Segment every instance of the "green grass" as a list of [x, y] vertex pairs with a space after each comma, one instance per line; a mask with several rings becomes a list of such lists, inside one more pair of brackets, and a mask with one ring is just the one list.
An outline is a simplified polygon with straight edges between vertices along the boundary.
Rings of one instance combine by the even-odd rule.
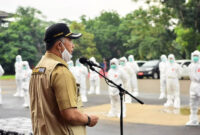
[[2, 80], [15, 79], [15, 75], [4, 75], [0, 77], [1, 81]]

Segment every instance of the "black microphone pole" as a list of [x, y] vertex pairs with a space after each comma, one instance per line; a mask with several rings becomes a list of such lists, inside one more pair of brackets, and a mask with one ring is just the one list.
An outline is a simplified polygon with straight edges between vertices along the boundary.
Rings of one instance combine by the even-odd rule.
[[[90, 65], [88, 64], [90, 69], [95, 72], [97, 73], [110, 83], [117, 87], [119, 91], [120, 101], [121, 110], [120, 119], [120, 135], [123, 135], [123, 96], [124, 94], [128, 94], [130, 96], [134, 99], [141, 104], [144, 104], [142, 101], [135, 97], [127, 91], [121, 87], [121, 83], [120, 85], [118, 85], [111, 80], [106, 77], [97, 71], [95, 69], [90, 63]], [[103, 71], [103, 68], [102, 69]]]

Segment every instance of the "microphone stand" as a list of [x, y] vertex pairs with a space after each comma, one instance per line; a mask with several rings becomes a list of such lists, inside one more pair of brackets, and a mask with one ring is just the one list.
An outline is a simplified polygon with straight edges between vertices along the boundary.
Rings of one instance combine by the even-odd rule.
[[[90, 69], [95, 72], [97, 73], [110, 83], [114, 85], [114, 86], [118, 88], [119, 92], [120, 100], [121, 111], [120, 118], [120, 135], [123, 135], [123, 95], [127, 94], [133, 98], [134, 99], [141, 104], [144, 104], [142, 101], [135, 97], [127, 91], [121, 87], [121, 83], [120, 85], [118, 85], [111, 80], [106, 77], [97, 71], [95, 69], [91, 64], [88, 64]], [[101, 69], [103, 70], [102, 67]]]

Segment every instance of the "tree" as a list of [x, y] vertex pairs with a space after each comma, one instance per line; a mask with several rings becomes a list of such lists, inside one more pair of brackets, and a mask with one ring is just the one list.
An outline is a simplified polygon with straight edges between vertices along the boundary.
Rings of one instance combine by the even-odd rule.
[[172, 54], [174, 52], [172, 42], [175, 37], [174, 38], [173, 32], [169, 28], [170, 25], [169, 20], [174, 16], [170, 15], [170, 10], [154, 7], [156, 6], [153, 6], [148, 9], [149, 10], [139, 9], [127, 15], [123, 20], [120, 26], [120, 30], [119, 35], [131, 35], [129, 36], [125, 36], [123, 41], [124, 43], [123, 45], [127, 47], [126, 55], [128, 55], [133, 54], [136, 58], [137, 59], [159, 59], [160, 54], [167, 54], [171, 51]]
[[122, 46], [122, 42], [121, 38], [117, 38], [117, 34], [119, 26], [121, 22], [121, 20], [118, 13], [114, 12], [104, 12], [106, 11], [102, 12], [100, 16], [92, 20], [91, 19], [86, 21], [83, 15], [82, 20], [84, 19], [84, 23], [86, 26], [86, 31], [93, 34], [95, 36], [94, 38], [95, 44], [96, 42], [96, 47], [103, 58], [110, 59], [114, 57], [119, 58], [117, 57], [121, 57], [124, 53], [125, 47]]
[[88, 32], [86, 32], [85, 27], [82, 23], [78, 23], [74, 21], [70, 23], [70, 29], [74, 32], [75, 32], [79, 33], [78, 32], [82, 33], [82, 37], [80, 39], [76, 40], [74, 40], [75, 46], [76, 46], [74, 51], [73, 54], [73, 59], [76, 60], [76, 59], [81, 57], [82, 56], [89, 58], [93, 56], [95, 56], [97, 60], [101, 60], [102, 59], [101, 56], [96, 48], [96, 46], [94, 40], [94, 35]]
[[14, 66], [15, 58], [18, 54], [22, 55], [23, 60], [27, 60], [31, 66], [31, 67], [35, 65], [38, 61], [41, 56], [44, 52], [45, 48], [43, 41], [44, 32], [46, 25], [46, 23], [40, 19], [35, 16], [41, 16], [41, 12], [33, 8], [27, 7], [28, 8], [19, 7], [16, 12], [15, 16], [14, 17], [15, 21], [11, 22], [8, 27], [8, 28], [3, 30], [0, 34], [0, 53], [2, 54], [0, 57], [1, 63], [5, 69], [6, 73], [14, 73]]
[[[155, 0], [153, 1], [160, 2], [161, 2], [165, 8], [169, 10], [174, 14], [177, 19], [178, 17], [179, 22], [174, 32], [175, 32], [176, 38], [173, 42], [176, 47], [180, 49], [182, 58], [190, 58], [190, 53], [197, 49], [200, 49], [200, 5], [200, 0]], [[150, 0], [146, 0], [147, 3], [151, 1]], [[135, 1], [139, 1], [137, 0], [132, 0]]]
[[177, 1], [169, 0], [164, 0], [163, 3], [166, 7], [172, 9], [179, 19], [179, 24], [175, 31], [177, 36], [176, 41], [181, 47], [182, 55], [183, 58], [190, 58], [190, 53], [197, 49], [200, 49], [200, 0], [175, 0]]

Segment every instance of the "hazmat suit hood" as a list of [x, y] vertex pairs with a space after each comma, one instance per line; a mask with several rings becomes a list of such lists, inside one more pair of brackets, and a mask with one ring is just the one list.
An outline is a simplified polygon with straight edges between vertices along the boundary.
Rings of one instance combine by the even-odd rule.
[[17, 55], [16, 58], [16, 62], [22, 62], [22, 58], [21, 55]]
[[125, 66], [127, 62], [127, 61], [126, 57], [122, 57], [119, 59], [119, 63], [121, 66]]
[[192, 52], [191, 57], [192, 62], [198, 63], [200, 58], [200, 52], [198, 50], [194, 50], [196, 51]]
[[29, 67], [28, 61], [23, 61], [22, 66], [23, 64], [23, 69], [26, 70], [30, 70], [30, 65]]
[[164, 55], [160, 55], [162, 56], [160, 57], [162, 62], [166, 62], [167, 60], [167, 59], [166, 55], [162, 54]]
[[175, 56], [173, 54], [169, 54], [168, 57], [168, 61], [171, 63], [175, 63]]
[[134, 59], [134, 56], [133, 55], [129, 55], [128, 60], [130, 62], [136, 61]]
[[95, 63], [96, 63], [96, 59], [93, 57], [92, 56], [89, 60]]
[[119, 63], [117, 59], [115, 58], [114, 58], [110, 60], [110, 67], [113, 62], [116, 66], [116, 70], [118, 67]]

